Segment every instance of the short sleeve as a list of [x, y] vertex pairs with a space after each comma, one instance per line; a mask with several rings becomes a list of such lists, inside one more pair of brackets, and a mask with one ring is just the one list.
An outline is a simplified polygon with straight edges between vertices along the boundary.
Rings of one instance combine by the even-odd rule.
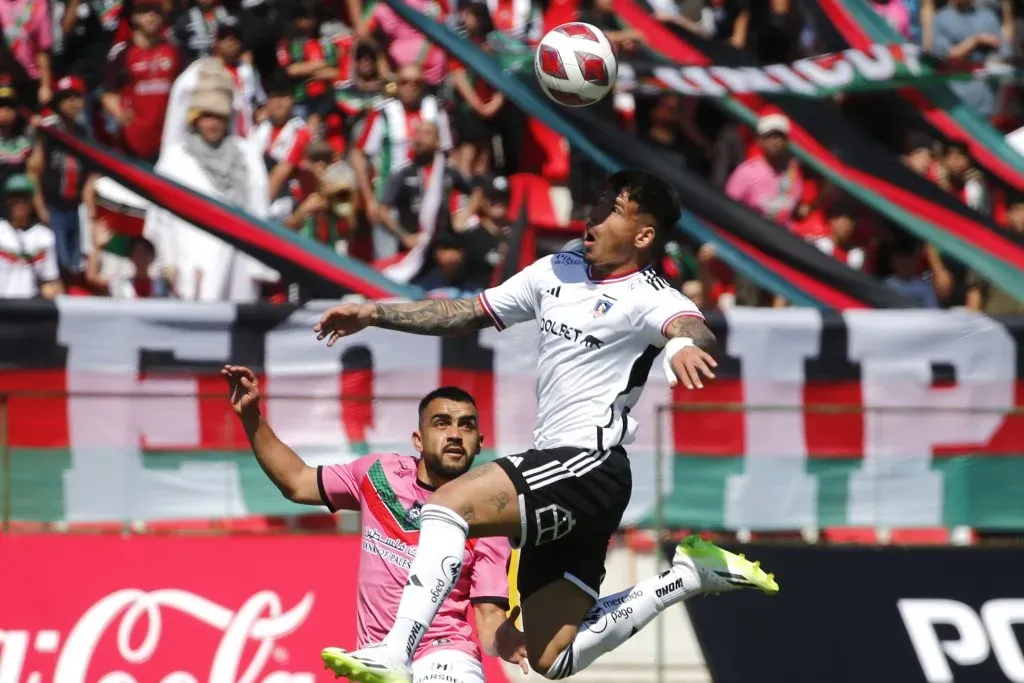
[[39, 260], [34, 263], [37, 278], [40, 282], [45, 283], [58, 280], [60, 276], [55, 246], [55, 239], [51, 236], [40, 256]]
[[480, 293], [477, 298], [499, 332], [508, 326], [536, 318], [537, 290], [538, 292], [537, 278], [539, 270], [546, 261], [541, 260], [534, 263], [514, 275], [496, 287], [490, 288]]
[[126, 79], [126, 70], [127, 44], [123, 43], [118, 43], [110, 49], [105, 67], [104, 88], [107, 92], [115, 93], [119, 92]]
[[357, 141], [356, 146], [365, 154], [369, 156], [374, 157], [379, 154], [382, 148], [386, 125], [383, 115], [377, 110], [372, 110]]
[[324, 504], [332, 513], [340, 510], [353, 510], [358, 509], [362, 498], [360, 488], [363, 480], [370, 466], [378, 459], [374, 456], [367, 456], [348, 463], [317, 467], [317, 481], [320, 494]]
[[651, 292], [646, 292], [638, 300], [637, 317], [634, 324], [644, 331], [651, 344], [661, 346], [667, 341], [666, 330], [671, 323], [682, 317], [691, 317], [703, 320], [704, 316], [691, 300], [670, 286]]
[[486, 603], [497, 604], [504, 609], [508, 608], [509, 589], [508, 582], [508, 571], [511, 549], [507, 539], [496, 537], [480, 538], [473, 547], [475, 557], [472, 572], [470, 592], [470, 603], [475, 604]]

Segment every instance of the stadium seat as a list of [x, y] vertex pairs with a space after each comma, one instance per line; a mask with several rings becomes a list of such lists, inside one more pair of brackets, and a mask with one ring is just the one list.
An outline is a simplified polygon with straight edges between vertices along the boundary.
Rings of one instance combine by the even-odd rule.
[[541, 175], [553, 184], [565, 184], [569, 174], [569, 151], [567, 141], [535, 118], [527, 118], [527, 124], [523, 142], [521, 165], [525, 171]]
[[878, 542], [878, 535], [877, 530], [873, 527], [827, 527], [822, 530], [820, 538], [822, 542], [826, 543], [843, 544], [864, 544], [873, 545]]
[[515, 174], [509, 178], [510, 190], [510, 210], [513, 220], [517, 220], [520, 208], [525, 199], [528, 213], [527, 220], [532, 226], [538, 229], [560, 229], [562, 225], [558, 218], [551, 200], [551, 183], [542, 176], [530, 174]]

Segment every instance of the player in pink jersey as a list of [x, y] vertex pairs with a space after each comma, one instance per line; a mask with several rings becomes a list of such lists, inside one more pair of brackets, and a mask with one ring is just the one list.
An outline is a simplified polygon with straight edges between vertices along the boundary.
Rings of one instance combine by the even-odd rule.
[[[256, 458], [267, 475], [289, 500], [308, 505], [325, 505], [331, 510], [360, 510], [363, 527], [357, 603], [357, 629], [359, 646], [381, 641], [395, 621], [402, 586], [420, 581], [409, 573], [419, 537], [419, 509], [437, 487], [465, 473], [470, 467], [482, 444], [475, 401], [465, 390], [445, 386], [428, 394], [419, 404], [419, 428], [411, 437], [419, 458], [394, 454], [372, 454], [346, 464], [312, 468], [278, 438], [260, 413], [258, 380], [249, 368], [228, 365], [221, 371], [228, 384], [232, 406], [240, 418]], [[473, 606], [478, 638], [487, 654], [495, 655], [499, 627], [505, 622], [508, 605], [507, 574], [510, 546], [503, 538], [469, 539], [460, 558], [449, 558], [453, 575], [462, 564], [454, 589], [441, 604], [438, 615], [422, 638], [414, 658], [412, 676], [414, 683], [484, 683], [481, 654], [468, 621], [468, 607]], [[525, 648], [520, 648], [508, 659], [527, 670]]]

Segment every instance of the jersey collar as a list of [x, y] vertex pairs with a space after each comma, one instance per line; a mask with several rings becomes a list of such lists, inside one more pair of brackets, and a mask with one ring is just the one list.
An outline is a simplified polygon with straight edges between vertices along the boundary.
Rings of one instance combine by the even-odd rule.
[[634, 270], [617, 276], [605, 278], [596, 278], [592, 275], [590, 266], [585, 267], [588, 280], [592, 283], [597, 284], [608, 284], [626, 281], [634, 276], [645, 272], [651, 269], [650, 265], [643, 268]]

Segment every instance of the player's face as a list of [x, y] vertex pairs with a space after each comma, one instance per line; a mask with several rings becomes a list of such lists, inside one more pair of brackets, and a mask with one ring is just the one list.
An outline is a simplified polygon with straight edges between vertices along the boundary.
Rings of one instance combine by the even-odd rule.
[[471, 404], [438, 397], [426, 406], [420, 420], [420, 430], [413, 433], [413, 445], [420, 454], [427, 469], [433, 476], [447, 480], [452, 479], [466, 472], [479, 452], [482, 440], [479, 430], [479, 418], [476, 408]]
[[640, 212], [637, 204], [630, 200], [627, 192], [623, 191], [616, 195], [607, 192], [592, 214], [584, 233], [584, 257], [588, 264], [595, 266], [617, 267], [639, 261], [641, 253], [647, 250], [652, 246], [655, 236], [655, 232], [651, 218]]
[[137, 29], [148, 35], [154, 35], [158, 33], [162, 26], [162, 16], [155, 8], [149, 7], [144, 7], [134, 13], [132, 19], [133, 23]]

